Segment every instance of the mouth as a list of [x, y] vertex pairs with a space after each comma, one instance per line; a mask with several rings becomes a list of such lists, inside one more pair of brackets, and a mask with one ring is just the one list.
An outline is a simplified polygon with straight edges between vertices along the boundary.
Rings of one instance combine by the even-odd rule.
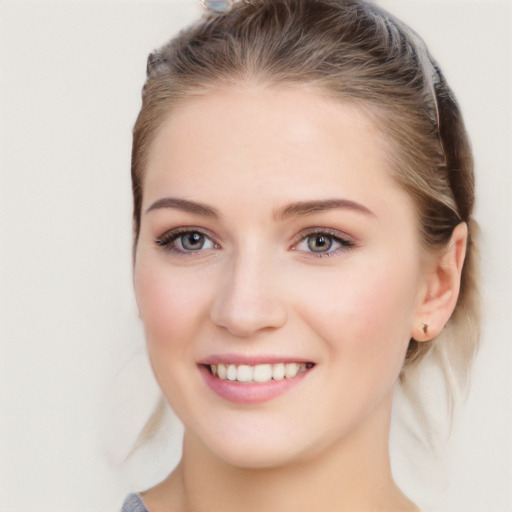
[[312, 368], [315, 364], [311, 362], [296, 362], [286, 363], [282, 362], [280, 363], [251, 365], [243, 364], [227, 364], [221, 363], [208, 365], [204, 365], [211, 375], [221, 380], [244, 383], [267, 383], [273, 381], [280, 381], [286, 379], [292, 379]]
[[244, 361], [238, 364], [224, 360], [216, 360], [203, 362], [198, 365], [200, 369], [206, 384], [212, 391], [223, 399], [233, 403], [247, 405], [264, 403], [286, 393], [291, 389], [297, 387], [302, 382], [315, 366], [314, 362], [296, 361], [291, 360], [285, 361], [253, 361], [257, 364], [248, 364], [250, 361]]

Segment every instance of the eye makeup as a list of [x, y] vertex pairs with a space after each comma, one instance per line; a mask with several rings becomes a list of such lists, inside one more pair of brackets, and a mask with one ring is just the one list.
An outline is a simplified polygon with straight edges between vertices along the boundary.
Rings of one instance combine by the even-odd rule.
[[328, 257], [335, 256], [345, 251], [353, 249], [356, 245], [353, 239], [344, 233], [337, 230], [326, 228], [312, 228], [304, 232], [302, 232], [292, 246], [290, 250], [304, 252], [315, 257]]
[[175, 254], [188, 256], [193, 255], [205, 250], [219, 249], [220, 245], [214, 241], [212, 236], [205, 230], [191, 226], [184, 226], [178, 228], [172, 229], [166, 232], [154, 241], [155, 243], [163, 249], [167, 251]]
[[[316, 257], [330, 257], [355, 248], [355, 243], [351, 237], [337, 230], [326, 228], [315, 227], [299, 233], [290, 248], [291, 251], [300, 252]], [[204, 229], [193, 226], [181, 226], [167, 231], [155, 240], [156, 244], [167, 252], [187, 256], [196, 255], [202, 251], [222, 249], [210, 232]]]

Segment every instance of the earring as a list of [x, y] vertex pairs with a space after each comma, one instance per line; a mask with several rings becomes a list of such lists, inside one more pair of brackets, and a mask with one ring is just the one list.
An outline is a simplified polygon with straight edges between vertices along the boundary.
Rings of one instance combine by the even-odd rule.
[[422, 323], [421, 328], [422, 331], [424, 335], [427, 335], [429, 326], [427, 323]]
[[199, 0], [203, 8], [214, 13], [223, 13], [227, 11], [233, 6], [234, 0]]

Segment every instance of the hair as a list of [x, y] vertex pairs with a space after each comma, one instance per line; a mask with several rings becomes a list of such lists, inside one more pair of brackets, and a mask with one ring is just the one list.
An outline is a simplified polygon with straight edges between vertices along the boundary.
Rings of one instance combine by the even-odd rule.
[[423, 248], [427, 251], [440, 251], [447, 246], [454, 229], [461, 222], [467, 223], [469, 235], [459, 298], [455, 309], [443, 332], [432, 341], [419, 343], [411, 338], [401, 376], [403, 382], [409, 368], [416, 365], [428, 353], [434, 356], [445, 374], [450, 405], [452, 400], [451, 390], [455, 385], [467, 383], [471, 361], [478, 345], [479, 329], [478, 259], [476, 237], [479, 228], [472, 216], [474, 204], [474, 180], [472, 152], [458, 104], [438, 65], [432, 58], [422, 39], [405, 24], [374, 4], [361, 0], [241, 0], [224, 13], [210, 13], [149, 56], [147, 64], [147, 78], [142, 95], [142, 107], [134, 128], [132, 158], [134, 253], [139, 235], [144, 173], [153, 140], [163, 122], [175, 108], [195, 95], [203, 95], [218, 87], [245, 84], [256, 84], [270, 87], [307, 86], [338, 101], [357, 105], [374, 118], [389, 148], [387, 165], [393, 178], [411, 197], [415, 206]]

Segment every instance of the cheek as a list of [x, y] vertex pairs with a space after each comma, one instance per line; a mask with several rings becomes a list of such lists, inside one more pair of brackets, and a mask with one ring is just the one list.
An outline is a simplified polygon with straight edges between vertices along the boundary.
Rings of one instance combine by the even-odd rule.
[[351, 265], [347, 264], [347, 269], [325, 276], [323, 285], [317, 281], [314, 286], [308, 286], [308, 294], [301, 294], [301, 303], [297, 306], [306, 322], [318, 335], [326, 341], [333, 358], [342, 360], [344, 364], [354, 363], [354, 367], [366, 368], [374, 370], [378, 367], [391, 368], [394, 373], [399, 372], [404, 358], [410, 335], [416, 300], [416, 275], [414, 270], [405, 268], [392, 261], [383, 260], [381, 264], [377, 265], [355, 263]]
[[149, 350], [171, 350], [177, 345], [182, 345], [190, 336], [192, 331], [199, 327], [200, 312], [206, 300], [204, 293], [205, 287], [201, 285], [194, 276], [155, 262], [142, 262], [135, 268], [134, 279], [134, 287], [140, 314], [144, 324], [148, 346]]
[[[172, 268], [159, 258], [141, 259], [134, 271], [134, 287], [141, 318], [143, 322], [148, 354], [155, 377], [165, 397], [179, 416], [183, 418], [186, 410], [187, 396], [183, 388], [183, 382], [186, 382], [192, 366], [196, 365], [193, 351], [196, 347], [193, 341], [200, 337], [199, 333], [204, 324], [203, 312], [209, 299], [205, 294], [205, 276], [187, 272], [177, 268]], [[188, 393], [193, 392], [194, 386], [188, 385]]]

